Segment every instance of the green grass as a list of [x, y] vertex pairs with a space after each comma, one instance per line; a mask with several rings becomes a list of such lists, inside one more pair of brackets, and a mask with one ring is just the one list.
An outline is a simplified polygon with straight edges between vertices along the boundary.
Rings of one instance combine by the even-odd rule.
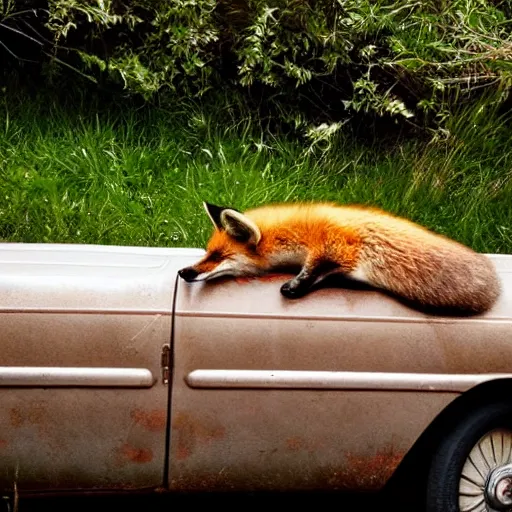
[[307, 143], [263, 133], [241, 107], [209, 108], [190, 103], [173, 110], [149, 108], [138, 110], [126, 107], [96, 108], [84, 101], [73, 108], [48, 95], [32, 98], [21, 94], [3, 99], [0, 108], [0, 238], [8, 241], [163, 246], [203, 246], [212, 229], [200, 203], [204, 200], [241, 209], [275, 201], [324, 200], [375, 205], [404, 216], [484, 252], [512, 253], [512, 127], [494, 114], [489, 102], [458, 114], [451, 122], [451, 136], [436, 142], [398, 142], [392, 146], [365, 145], [339, 133], [328, 149], [309, 148]]

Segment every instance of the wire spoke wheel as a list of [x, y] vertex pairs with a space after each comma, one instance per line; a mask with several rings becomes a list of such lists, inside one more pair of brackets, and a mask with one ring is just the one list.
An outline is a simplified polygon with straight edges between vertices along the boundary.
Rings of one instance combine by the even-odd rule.
[[474, 446], [470, 452], [464, 464], [461, 474], [459, 486], [459, 506], [461, 512], [512, 512], [512, 430], [499, 428], [486, 433]]

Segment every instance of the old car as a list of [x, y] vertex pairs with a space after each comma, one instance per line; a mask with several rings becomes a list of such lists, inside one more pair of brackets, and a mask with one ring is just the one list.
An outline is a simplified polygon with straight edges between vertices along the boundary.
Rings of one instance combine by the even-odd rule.
[[51, 493], [151, 491], [274, 490], [333, 490], [380, 491], [398, 479], [405, 489], [413, 489], [414, 510], [444, 511], [512, 511], [512, 255], [489, 255], [499, 272], [503, 288], [500, 300], [489, 313], [470, 317], [445, 316], [419, 311], [380, 291], [331, 282], [299, 300], [287, 300], [278, 292], [284, 276], [250, 280], [232, 279], [209, 283], [187, 283], [177, 277], [177, 270], [198, 260], [203, 250], [82, 245], [4, 243], [0, 245], [0, 435], [1, 487], [6, 497]]

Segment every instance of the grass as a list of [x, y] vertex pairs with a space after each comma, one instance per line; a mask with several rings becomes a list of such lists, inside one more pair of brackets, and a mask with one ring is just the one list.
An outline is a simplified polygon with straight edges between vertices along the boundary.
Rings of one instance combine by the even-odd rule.
[[439, 141], [364, 145], [343, 134], [332, 140], [329, 149], [262, 132], [241, 107], [208, 108], [192, 103], [173, 109], [144, 108], [138, 110], [115, 105], [105, 110], [80, 100], [71, 107], [56, 97], [44, 93], [36, 98], [9, 92], [0, 104], [0, 238], [9, 241], [161, 246], [203, 246], [212, 229], [200, 203], [204, 200], [241, 209], [275, 201], [308, 200], [330, 200], [375, 205], [418, 222], [483, 252], [512, 253], [512, 126], [496, 115], [490, 101], [459, 113], [451, 120], [450, 135]]

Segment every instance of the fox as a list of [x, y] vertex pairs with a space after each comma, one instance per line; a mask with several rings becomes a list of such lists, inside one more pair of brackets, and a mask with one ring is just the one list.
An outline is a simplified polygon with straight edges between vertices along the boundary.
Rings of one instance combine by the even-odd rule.
[[255, 278], [284, 269], [295, 269], [294, 276], [282, 284], [280, 291], [286, 299], [295, 299], [304, 296], [329, 275], [340, 274], [345, 278], [361, 282], [373, 288], [383, 290], [414, 304], [427, 308], [438, 308], [468, 314], [480, 314], [492, 308], [501, 293], [501, 285], [495, 266], [486, 255], [412, 221], [375, 207], [362, 205], [342, 205], [331, 202], [293, 203], [280, 203], [261, 206], [243, 212], [231, 207], [225, 207], [203, 202], [203, 206], [215, 229], [206, 246], [206, 254], [196, 264], [180, 269], [178, 275], [187, 282], [208, 281], [225, 276]]

